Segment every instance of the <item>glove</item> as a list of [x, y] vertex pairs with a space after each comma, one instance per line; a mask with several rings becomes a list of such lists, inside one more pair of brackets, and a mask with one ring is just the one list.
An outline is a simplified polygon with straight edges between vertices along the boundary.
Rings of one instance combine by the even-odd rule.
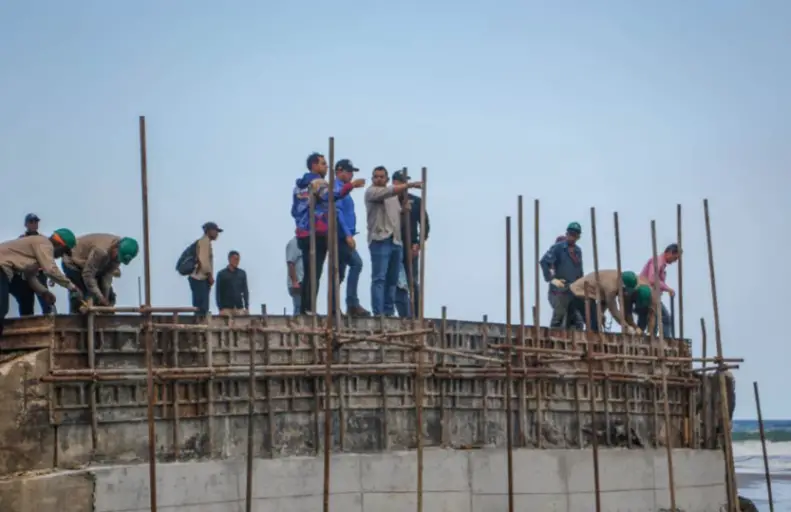
[[563, 279], [553, 278], [550, 282], [550, 284], [556, 287], [561, 288], [565, 287], [565, 282]]

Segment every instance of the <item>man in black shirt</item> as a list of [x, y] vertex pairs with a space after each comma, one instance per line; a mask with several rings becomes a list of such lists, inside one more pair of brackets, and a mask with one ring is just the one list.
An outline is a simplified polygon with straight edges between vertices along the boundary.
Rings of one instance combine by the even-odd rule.
[[231, 251], [228, 255], [228, 266], [217, 274], [215, 282], [216, 286], [216, 300], [219, 311], [221, 315], [230, 315], [249, 314], [249, 293], [247, 279], [245, 271], [239, 268], [240, 258], [240, 254], [236, 251]]
[[[407, 279], [409, 279], [409, 268], [408, 261], [411, 257], [412, 273], [412, 287], [414, 294], [411, 301], [410, 316], [416, 317], [419, 306], [419, 280], [420, 276], [419, 267], [420, 237], [423, 237], [424, 243], [428, 238], [430, 228], [428, 212], [425, 217], [425, 233], [420, 232], [420, 218], [422, 197], [409, 193], [406, 195], [408, 203], [408, 211], [403, 211], [404, 219], [401, 224], [402, 236], [404, 242], [403, 259], [405, 272], [407, 272]], [[405, 169], [394, 172], [392, 179], [393, 184], [403, 184], [409, 182], [410, 178]], [[412, 241], [407, 241], [407, 221], [409, 225], [409, 233]]]

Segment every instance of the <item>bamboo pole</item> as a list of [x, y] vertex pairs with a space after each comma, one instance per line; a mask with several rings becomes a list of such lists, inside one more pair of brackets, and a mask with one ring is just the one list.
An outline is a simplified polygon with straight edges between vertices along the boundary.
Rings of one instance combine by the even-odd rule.
[[[518, 195], [518, 246], [519, 296], [519, 346], [525, 347], [525, 319], [524, 266], [524, 243], [523, 208], [523, 195]], [[518, 390], [518, 423], [519, 427], [518, 434], [518, 446], [526, 446], [527, 428], [525, 420], [526, 416], [525, 380], [520, 378]], [[525, 366], [525, 358], [521, 355], [517, 360], [520, 368]], [[509, 348], [508, 355], [508, 360], [509, 367], [512, 363], [512, 353]], [[509, 345], [512, 345], [511, 341], [509, 336]]]
[[591, 419], [591, 436], [593, 456], [594, 474], [595, 508], [596, 512], [602, 512], [601, 503], [600, 477], [599, 470], [598, 431], [596, 424], [595, 397], [595, 381], [593, 375], [593, 365], [591, 357], [594, 350], [594, 345], [589, 338], [591, 332], [590, 328], [591, 324], [591, 310], [589, 296], [589, 287], [587, 282], [585, 282], [583, 291], [584, 295], [586, 325], [587, 329], [585, 334], [586, 348], [586, 357], [588, 376], [588, 386], [589, 404]]
[[[592, 242], [594, 262], [594, 273], [596, 285], [596, 311], [597, 319], [596, 323], [597, 327], [597, 336], [599, 340], [601, 351], [605, 350], [605, 341], [603, 335], [603, 312], [602, 307], [603, 297], [599, 272], [598, 251], [596, 221], [595, 208], [591, 207], [590, 211], [591, 217], [591, 224]], [[606, 443], [609, 447], [611, 441], [608, 402], [604, 402]], [[608, 385], [606, 379], [602, 384], [603, 396], [606, 401], [608, 397], [607, 386]], [[593, 360], [591, 350], [588, 350], [588, 357], [589, 365]], [[605, 367], [602, 363], [602, 371]], [[619, 289], [621, 288], [619, 281]]]
[[[703, 394], [702, 399], [703, 425], [704, 438], [703, 443], [703, 448], [711, 448], [711, 444], [712, 434], [710, 429], [712, 420], [712, 416], [709, 410], [710, 406], [709, 401], [709, 378], [704, 375], [702, 381]], [[700, 318], [702, 354], [702, 367], [701, 369], [704, 373], [707, 369], [707, 332], [704, 318]]]
[[147, 380], [147, 400], [148, 444], [149, 467], [150, 507], [151, 512], [157, 512], [156, 459], [156, 428], [154, 420], [154, 402], [153, 361], [153, 335], [150, 309], [151, 305], [151, 270], [148, 195], [147, 167], [146, 130], [145, 116], [139, 116], [140, 158], [141, 174], [142, 208], [144, 255], [145, 301], [146, 313], [146, 328], [145, 333]]
[[[617, 273], [619, 282], [622, 282], [622, 266], [620, 240], [620, 233], [618, 212], [614, 212], [613, 215], [614, 224], [615, 242]], [[632, 386], [626, 384], [625, 389], [624, 407], [625, 409], [627, 440], [627, 448], [632, 449], [632, 420], [630, 408], [630, 402], [629, 397]], [[619, 304], [625, 318], [628, 310], [632, 316], [631, 307], [627, 308], [623, 291], [623, 287], [619, 287]], [[634, 336], [630, 336], [630, 340], [627, 346], [632, 347], [634, 343]], [[627, 372], [628, 366], [625, 362], [622, 369]]]
[[760, 402], [758, 383], [754, 381], [753, 383], [759, 429], [761, 441], [763, 458], [767, 488], [768, 500], [770, 508], [770, 512], [774, 512], [774, 505], [772, 492], [771, 479], [766, 443], [765, 431]]
[[[540, 204], [538, 199], [534, 199], [534, 206], [534, 303], [533, 312], [534, 334], [532, 342], [534, 347], [541, 347], [541, 343], [540, 336], [541, 332], [540, 309], [540, 255], [539, 251], [540, 239]], [[539, 379], [535, 381], [536, 397], [536, 430], [537, 446], [539, 449], [543, 448], [543, 414], [542, 410], [543, 394], [543, 381]]]
[[[332, 389], [332, 333], [335, 308], [333, 295], [335, 291], [334, 280], [336, 255], [335, 250], [336, 245], [331, 242], [337, 237], [336, 228], [336, 212], [334, 182], [334, 137], [329, 137], [329, 146], [328, 215], [327, 248], [328, 252], [327, 307], [326, 331], [325, 337], [324, 416], [324, 470], [323, 511], [330, 512], [330, 470], [332, 443], [331, 399]], [[314, 298], [314, 319], [317, 315]], [[311, 289], [316, 298], [316, 289]]]
[[652, 219], [651, 226], [653, 269], [654, 273], [653, 278], [653, 285], [655, 297], [655, 314], [658, 322], [659, 336], [658, 342], [660, 349], [661, 358], [659, 362], [662, 379], [663, 401], [665, 428], [665, 441], [668, 469], [669, 487], [671, 510], [676, 510], [676, 502], [673, 461], [673, 437], [671, 433], [672, 427], [669, 406], [669, 401], [665, 359], [666, 354], [665, 349], [666, 344], [663, 329], [661, 294], [659, 288], [659, 276], [656, 233], [656, 223]]
[[509, 347], [507, 351], [506, 370], [506, 411], [507, 467], [508, 505], [508, 512], [514, 512], [513, 475], [513, 446], [512, 415], [511, 387], [512, 383], [511, 314], [511, 218], [509, 215], [506, 219], [506, 288], [506, 337], [509, 341]]
[[247, 440], [246, 479], [246, 512], [252, 512], [252, 507], [253, 501], [252, 497], [253, 483], [253, 475], [254, 469], [253, 465], [254, 457], [254, 428], [253, 424], [255, 411], [255, 388], [256, 384], [255, 361], [256, 352], [255, 341], [255, 330], [250, 327], [249, 338], [249, 358], [250, 356], [249, 369], [248, 417]]
[[[729, 512], [738, 512], [738, 500], [737, 496], [730, 421], [729, 406], [727, 398], [727, 387], [724, 373], [720, 370], [719, 375], [720, 397], [720, 411], [722, 416], [723, 434], [723, 442], [725, 450], [727, 475], [729, 486]], [[708, 254], [708, 258], [715, 326], [715, 338], [718, 358], [722, 359], [723, 354], [716, 283], [710, 222], [708, 200], [704, 198], [704, 212]], [[720, 362], [718, 366], [723, 366]]]
[[[417, 358], [416, 381], [415, 380], [417, 436], [417, 511], [422, 512], [423, 508], [423, 404], [424, 385], [423, 364], [423, 351], [426, 347], [426, 339], [424, 334], [420, 344], [420, 350], [416, 352]], [[425, 235], [427, 187], [427, 168], [423, 166], [421, 170], [422, 186], [422, 194], [420, 218], [420, 250], [419, 254], [420, 260], [419, 265], [420, 277], [419, 286], [418, 315], [421, 328], [424, 327], [424, 303], [425, 285], [424, 281], [425, 273]], [[413, 306], [414, 298], [410, 294], [410, 310]], [[413, 260], [410, 255], [409, 261]]]
[[[678, 325], [679, 329], [677, 338], [684, 340], [684, 309], [683, 276], [683, 259], [682, 232], [682, 205], [677, 203], [677, 243], [679, 252], [678, 267], [678, 288], [677, 292], [678, 302]], [[674, 315], [673, 320], [675, 324], [676, 320]]]

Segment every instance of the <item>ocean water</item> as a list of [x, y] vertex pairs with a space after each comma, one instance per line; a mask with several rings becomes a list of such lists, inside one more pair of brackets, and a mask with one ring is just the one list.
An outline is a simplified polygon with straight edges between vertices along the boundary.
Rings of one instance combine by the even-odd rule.
[[[733, 453], [740, 495], [752, 500], [761, 512], [770, 511], [768, 499], [763, 457], [757, 420], [733, 420]], [[791, 420], [764, 420], [764, 428], [766, 436], [774, 506], [775, 512], [791, 512]]]

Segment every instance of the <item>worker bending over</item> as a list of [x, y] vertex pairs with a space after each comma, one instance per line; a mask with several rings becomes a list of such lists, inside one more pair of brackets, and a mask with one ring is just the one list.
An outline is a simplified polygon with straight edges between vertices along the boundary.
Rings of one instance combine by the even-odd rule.
[[[605, 310], [609, 310], [612, 316], [626, 334], [633, 334], [637, 332], [637, 327], [631, 314], [624, 316], [619, 306], [620, 299], [616, 300], [622, 290], [625, 303], [639, 283], [635, 272], [627, 271], [622, 273], [619, 280], [617, 270], [599, 270], [598, 275], [598, 280], [595, 272], [589, 274], [571, 284], [570, 290], [575, 299], [573, 308], [581, 311], [588, 324], [588, 329], [593, 332], [598, 332]], [[601, 307], [601, 318], [596, 307], [597, 299]], [[589, 318], [586, 314], [586, 302], [590, 309]]]
[[42, 235], [33, 235], [5, 242], [0, 244], [0, 294], [0, 336], [2, 336], [3, 321], [8, 313], [10, 297], [25, 296], [31, 287], [36, 294], [42, 296], [50, 307], [55, 301], [55, 297], [35, 276], [41, 271], [54, 282], [74, 293], [79, 294], [79, 290], [60, 270], [54, 260], [74, 249], [77, 241], [72, 231], [64, 228], [56, 230], [49, 238]]
[[70, 312], [75, 313], [79, 312], [83, 295], [87, 298], [93, 299], [95, 303], [104, 306], [115, 305], [115, 294], [112, 288], [113, 277], [121, 277], [120, 264], [128, 265], [136, 256], [139, 250], [138, 242], [132, 238], [100, 233], [84, 235], [77, 239], [77, 244], [71, 255], [64, 255], [62, 264], [65, 274], [81, 293], [70, 297]]
[[[649, 335], [656, 330], [657, 322], [656, 314], [657, 308], [657, 296], [649, 282], [646, 278], [640, 276], [638, 279], [638, 286], [631, 295], [627, 303], [627, 309], [637, 314], [637, 324], [640, 331], [645, 331]], [[662, 307], [662, 321], [665, 325], [664, 311], [665, 307]], [[663, 333], [665, 337], [669, 337], [669, 333]]]

